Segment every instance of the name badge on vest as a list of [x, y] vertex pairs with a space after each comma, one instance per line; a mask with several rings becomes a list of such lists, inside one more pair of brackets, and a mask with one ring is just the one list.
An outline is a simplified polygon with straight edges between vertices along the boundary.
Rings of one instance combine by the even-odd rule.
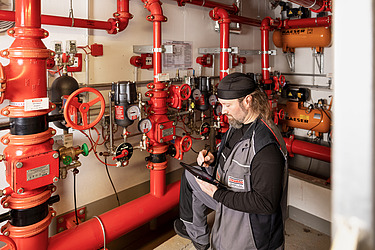
[[228, 186], [234, 188], [240, 189], [244, 189], [244, 179], [236, 178], [237, 177], [228, 176]]

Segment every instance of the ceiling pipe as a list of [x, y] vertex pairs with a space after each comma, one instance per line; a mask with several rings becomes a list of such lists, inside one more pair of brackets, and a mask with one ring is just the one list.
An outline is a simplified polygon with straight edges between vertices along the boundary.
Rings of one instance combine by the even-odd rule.
[[[80, 28], [96, 29], [101, 30], [106, 30], [110, 34], [115, 34], [119, 32], [124, 30], [127, 26], [129, 21], [133, 16], [129, 12], [129, 0], [117, 0], [117, 12], [113, 13], [114, 18], [107, 19], [109, 21], [102, 21], [85, 19], [64, 17], [48, 15], [41, 15], [41, 24], [48, 25], [69, 27]], [[0, 10], [0, 20], [5, 21], [15, 21], [15, 12], [9, 11]]]
[[105, 231], [106, 241], [108, 243], [133, 230], [168, 211], [178, 205], [179, 199], [180, 182], [178, 182], [168, 185], [165, 193], [162, 197], [158, 198], [150, 193], [135, 200], [127, 203], [117, 208], [111, 210], [101, 215], [97, 218], [93, 218], [77, 226], [49, 238], [49, 242], [48, 249], [53, 250], [77, 249], [84, 250], [98, 249], [103, 247], [103, 230], [100, 222], [102, 223]]
[[228, 5], [211, 1], [205, 0], [175, 0], [178, 4], [178, 6], [185, 6], [185, 4], [191, 4], [195, 5], [209, 8], [213, 8], [217, 7], [225, 10], [229, 12], [234, 14], [239, 12], [239, 8], [234, 4], [232, 5]]
[[292, 157], [296, 154], [302, 155], [308, 157], [309, 157], [331, 163], [331, 148], [329, 147], [324, 146], [311, 143], [295, 139], [294, 136], [292, 136], [288, 138], [284, 137], [284, 139], [289, 155]]

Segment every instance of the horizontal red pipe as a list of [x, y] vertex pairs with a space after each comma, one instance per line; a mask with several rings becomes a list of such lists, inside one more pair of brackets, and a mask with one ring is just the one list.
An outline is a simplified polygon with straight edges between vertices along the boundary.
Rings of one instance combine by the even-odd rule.
[[[150, 194], [145, 195], [139, 198], [107, 212], [99, 216], [100, 219], [105, 229], [106, 241], [108, 243], [133, 230], [168, 211], [178, 205], [179, 199], [180, 181], [179, 181], [167, 186], [167, 191], [164, 196], [157, 198]], [[93, 218], [77, 226], [56, 235], [50, 238], [48, 249], [55, 250], [77, 249], [84, 250], [98, 249], [103, 247], [103, 233], [102, 228], [98, 219]]]
[[309, 157], [327, 162], [331, 162], [331, 148], [329, 147], [324, 146], [311, 143], [298, 140], [296, 140], [293, 138], [288, 138], [284, 137], [284, 139], [289, 154], [294, 155], [292, 154], [297, 154]]
[[332, 22], [332, 20], [331, 16], [325, 16], [327, 17], [309, 18], [300, 19], [288, 20], [283, 20], [282, 23], [282, 27], [285, 28], [299, 28], [318, 27], [326, 27], [331, 26]]
[[235, 4], [231, 5], [228, 5], [211, 1], [205, 0], [174, 0], [179, 3], [177, 4], [180, 6], [184, 6], [186, 3], [196, 5], [205, 7], [209, 8], [213, 8], [218, 7], [226, 10], [232, 13], [238, 13], [239, 9], [238, 8]]
[[[106, 30], [108, 31], [112, 29], [112, 25], [110, 22], [104, 21], [100, 21], [84, 19], [74, 18], [74, 25], [73, 27], [80, 28], [84, 28], [97, 29]], [[59, 26], [72, 27], [72, 19], [73, 18], [55, 16], [47, 15], [41, 15], [41, 23], [45, 25], [52, 25]], [[7, 21], [15, 21], [15, 12], [11, 11], [0, 10], [0, 20]]]

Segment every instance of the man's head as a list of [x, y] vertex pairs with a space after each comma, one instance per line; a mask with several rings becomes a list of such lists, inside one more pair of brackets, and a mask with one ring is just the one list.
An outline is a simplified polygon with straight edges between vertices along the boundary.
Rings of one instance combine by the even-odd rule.
[[270, 110], [268, 101], [266, 96], [262, 90], [258, 86], [253, 78], [245, 74], [236, 72], [228, 75], [220, 81], [217, 91], [218, 98], [223, 108], [223, 114], [227, 115], [230, 125], [236, 128], [240, 128], [243, 124], [247, 124], [255, 120], [259, 116], [267, 121], [270, 119]]

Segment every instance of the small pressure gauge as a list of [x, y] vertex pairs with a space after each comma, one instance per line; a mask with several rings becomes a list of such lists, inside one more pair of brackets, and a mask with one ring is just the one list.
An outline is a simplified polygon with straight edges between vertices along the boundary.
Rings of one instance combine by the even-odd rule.
[[217, 103], [216, 107], [214, 109], [214, 114], [217, 116], [221, 116], [222, 114], [222, 105], [219, 103]]
[[140, 120], [138, 124], [138, 128], [141, 133], [147, 133], [151, 130], [152, 126], [152, 125], [151, 121], [147, 118]]
[[129, 107], [128, 108], [126, 112], [127, 116], [130, 120], [136, 120], [140, 117], [141, 113], [140, 109], [137, 105], [133, 105]]
[[197, 101], [199, 100], [202, 94], [200, 90], [198, 89], [194, 89], [194, 91], [192, 93], [193, 99]]
[[217, 99], [216, 95], [210, 95], [209, 100], [209, 102], [211, 106], [215, 106], [217, 102]]

